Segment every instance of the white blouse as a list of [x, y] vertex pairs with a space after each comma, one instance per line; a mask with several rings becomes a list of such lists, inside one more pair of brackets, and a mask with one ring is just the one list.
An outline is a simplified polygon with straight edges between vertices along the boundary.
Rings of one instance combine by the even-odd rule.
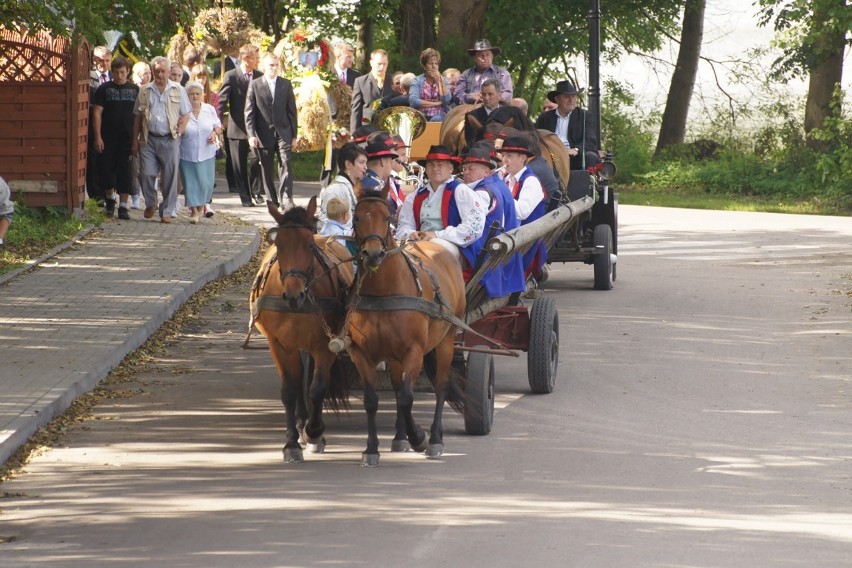
[[212, 105], [202, 103], [201, 109], [198, 118], [191, 112], [184, 132], [180, 140], [180, 160], [194, 162], [201, 162], [214, 158], [217, 150], [216, 145], [208, 142], [209, 137], [214, 130], [222, 126], [216, 111]]
[[[517, 196], [515, 205], [516, 207], [517, 218], [523, 222], [546, 196], [539, 180], [535, 175], [527, 177]], [[527, 168], [523, 167], [516, 175], [508, 174], [503, 178], [509, 188], [510, 192], [514, 193], [514, 186], [516, 182]]]

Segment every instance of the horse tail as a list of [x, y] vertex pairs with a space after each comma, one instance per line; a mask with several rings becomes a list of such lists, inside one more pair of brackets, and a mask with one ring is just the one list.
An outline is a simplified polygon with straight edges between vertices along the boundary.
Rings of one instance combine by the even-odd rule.
[[[464, 389], [464, 375], [457, 369], [452, 364], [448, 370], [448, 384], [446, 401], [454, 411], [460, 414], [464, 414], [465, 403], [467, 398]], [[427, 376], [434, 389], [437, 370], [437, 360], [435, 350], [428, 352], [424, 357], [423, 366]]]
[[351, 365], [346, 364], [342, 359], [336, 358], [331, 369], [328, 387], [324, 401], [324, 406], [326, 410], [339, 414], [341, 411], [350, 409], [349, 401], [350, 389]]

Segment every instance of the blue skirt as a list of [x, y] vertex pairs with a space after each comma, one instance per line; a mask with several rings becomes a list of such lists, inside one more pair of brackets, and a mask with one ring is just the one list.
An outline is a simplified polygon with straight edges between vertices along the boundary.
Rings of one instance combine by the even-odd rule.
[[180, 160], [179, 169], [185, 196], [185, 205], [188, 207], [200, 207], [207, 203], [211, 200], [213, 192], [215, 177], [215, 157], [199, 162], [193, 162]]

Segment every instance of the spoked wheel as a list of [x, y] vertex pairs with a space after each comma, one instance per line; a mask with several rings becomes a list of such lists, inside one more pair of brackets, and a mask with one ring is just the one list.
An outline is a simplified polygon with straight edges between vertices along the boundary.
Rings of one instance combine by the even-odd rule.
[[490, 433], [493, 422], [494, 408], [494, 364], [492, 355], [483, 353], [471, 352], [467, 361], [464, 415], [466, 433], [472, 435], [486, 435]]
[[613, 286], [613, 272], [614, 264], [612, 260], [613, 248], [613, 239], [612, 230], [610, 226], [606, 224], [601, 224], [594, 227], [593, 240], [593, 246], [596, 248], [593, 261], [594, 269], [594, 288], [598, 290], [611, 290]]
[[528, 378], [531, 391], [537, 394], [548, 394], [552, 392], [555, 386], [556, 375], [558, 367], [559, 345], [559, 329], [558, 314], [555, 301], [552, 297], [544, 296], [534, 302], [530, 316], [530, 333], [528, 355]]

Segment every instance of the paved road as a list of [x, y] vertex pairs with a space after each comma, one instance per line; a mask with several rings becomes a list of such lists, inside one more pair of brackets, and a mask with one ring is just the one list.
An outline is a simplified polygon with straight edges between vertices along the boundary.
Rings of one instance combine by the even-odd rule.
[[[62, 446], [33, 461], [25, 475], [3, 485], [0, 556], [3, 566], [465, 566], [590, 566], [615, 567], [848, 566], [852, 551], [852, 349], [852, 224], [849, 219], [622, 207], [619, 277], [613, 292], [593, 292], [590, 267], [565, 264], [554, 269], [546, 291], [558, 300], [563, 344], [557, 390], [548, 396], [529, 395], [524, 361], [501, 359], [498, 363], [499, 407], [490, 437], [466, 437], [460, 416], [446, 421], [447, 454], [439, 461], [388, 451], [392, 412], [384, 405], [381, 468], [363, 470], [358, 465], [365, 438], [361, 406], [329, 424], [329, 452], [296, 467], [281, 462], [282, 419], [276, 376], [265, 352], [238, 350], [246, 320], [245, 288], [213, 302], [179, 343], [97, 410], [97, 419], [71, 431]], [[429, 395], [418, 394], [419, 422], [429, 423]]]

